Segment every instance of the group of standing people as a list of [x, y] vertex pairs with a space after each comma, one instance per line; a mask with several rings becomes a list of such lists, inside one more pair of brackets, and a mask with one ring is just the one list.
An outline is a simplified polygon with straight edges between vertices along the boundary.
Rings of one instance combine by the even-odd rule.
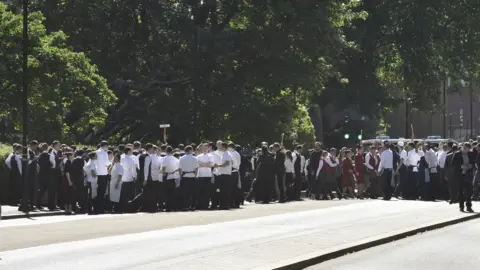
[[[317, 200], [365, 198], [390, 200], [393, 196], [409, 200], [446, 200], [452, 203], [459, 203], [461, 210], [473, 211], [471, 200], [479, 197], [479, 190], [480, 144], [476, 142], [457, 145], [450, 143], [442, 145], [438, 149], [428, 144], [418, 145], [413, 142], [399, 142], [396, 146], [385, 141], [382, 145], [358, 145], [354, 151], [346, 148], [325, 150], [319, 141], [306, 156], [302, 145], [295, 144], [292, 150], [285, 149], [281, 143], [269, 144], [265, 142], [247, 158], [241, 146], [222, 141], [174, 147], [165, 144], [160, 146], [136, 143], [111, 147], [107, 141], [100, 142], [97, 150], [64, 145], [57, 141], [50, 145], [33, 141], [28, 146], [28, 166], [24, 171], [20, 157], [23, 149], [21, 145], [15, 144], [13, 151], [5, 161], [11, 172], [10, 191], [10, 204], [17, 204], [22, 196], [30, 210], [34, 208], [42, 209], [42, 199], [47, 192], [47, 206], [51, 211], [61, 207], [67, 214], [82, 213], [100, 214], [107, 212], [123, 213], [140, 211], [153, 212], [240, 208], [246, 200], [260, 203], [300, 201], [304, 189], [309, 197]], [[27, 171], [27, 182], [22, 184], [22, 175]]]
[[[79, 149], [74, 146], [61, 145], [57, 140], [50, 146], [46, 143], [32, 141], [28, 148], [29, 159], [26, 183], [22, 183], [23, 164], [20, 159], [23, 147], [19, 144], [14, 145], [14, 150], [5, 161], [11, 173], [9, 202], [14, 205], [18, 204], [22, 196], [29, 208], [21, 211], [28, 211], [35, 208], [43, 209], [42, 200], [44, 193], [48, 193], [47, 205], [49, 210], [64, 209], [67, 214], [82, 213], [100, 214], [111, 211], [117, 213], [144, 211], [148, 212], [167, 211], [177, 211], [238, 208], [245, 202], [242, 187], [249, 161], [241, 153], [241, 146], [220, 141], [216, 143], [203, 143], [199, 145], [180, 145], [176, 150], [168, 145], [157, 146], [146, 143], [143, 148], [140, 142], [112, 147], [105, 141], [100, 143], [97, 150], [91, 150], [87, 148]], [[30, 190], [23, 193], [21, 188]]]

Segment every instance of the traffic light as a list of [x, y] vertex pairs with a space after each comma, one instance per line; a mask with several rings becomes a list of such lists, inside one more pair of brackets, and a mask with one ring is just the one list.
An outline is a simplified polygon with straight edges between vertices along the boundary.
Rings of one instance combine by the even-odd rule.
[[348, 135], [350, 134], [346, 134], [345, 133], [344, 138], [348, 140], [350, 136]]
[[362, 140], [362, 135], [360, 133], [357, 137], [358, 140]]

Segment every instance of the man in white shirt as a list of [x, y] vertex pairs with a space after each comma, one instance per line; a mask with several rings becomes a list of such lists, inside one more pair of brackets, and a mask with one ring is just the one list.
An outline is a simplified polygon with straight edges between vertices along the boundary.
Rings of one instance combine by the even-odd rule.
[[406, 191], [404, 187], [404, 192], [407, 192], [408, 196], [407, 195], [408, 199], [416, 200], [419, 197], [417, 183], [419, 179], [418, 165], [420, 161], [421, 156], [421, 152], [417, 148], [416, 144], [413, 142], [408, 143], [409, 149], [407, 156], [407, 162], [406, 160], [408, 175]]
[[397, 197], [401, 195], [404, 196], [404, 191], [407, 184], [408, 177], [407, 160], [408, 155], [405, 149], [404, 148], [404, 142], [399, 140], [398, 145], [399, 154], [400, 158], [400, 161], [398, 165], [395, 173], [399, 175], [400, 180], [398, 185], [395, 191], [395, 197]]
[[381, 155], [380, 162], [378, 170], [378, 175], [382, 177], [383, 188], [384, 194], [383, 200], [390, 200], [392, 196], [393, 188], [394, 184], [393, 173], [393, 153], [390, 148], [390, 145], [385, 141], [383, 148], [384, 149]]
[[7, 193], [8, 197], [8, 203], [12, 205], [16, 205], [20, 202], [21, 194], [22, 173], [23, 173], [22, 169], [21, 156], [23, 148], [20, 144], [14, 144], [13, 149], [14, 151], [9, 155], [5, 161], [6, 166], [10, 169], [10, 173], [9, 192]]
[[303, 147], [302, 145], [297, 145], [293, 154], [292, 155], [292, 159], [294, 166], [294, 197], [293, 199], [298, 201], [301, 200], [301, 193], [304, 174], [303, 173], [305, 169], [305, 157], [302, 155]]
[[198, 188], [199, 190], [198, 182], [196, 178], [198, 173], [199, 163], [197, 159], [193, 154], [193, 149], [191, 145], [187, 145], [184, 149], [185, 153], [179, 160], [179, 171], [182, 178], [180, 184], [180, 189], [183, 196], [182, 205], [182, 210], [188, 210], [192, 211], [196, 210], [198, 201]]
[[429, 182], [425, 178], [425, 183], [422, 183], [422, 190], [424, 191], [422, 195], [422, 199], [435, 201], [435, 200], [440, 192], [440, 187], [439, 182], [437, 178], [437, 171], [438, 159], [431, 145], [427, 143], [425, 146], [425, 150], [424, 157], [426, 162], [428, 166], [429, 174]]
[[148, 142], [145, 146], [145, 151], [138, 156], [139, 164], [139, 168], [137, 176], [137, 183], [141, 183], [143, 188], [141, 193], [137, 195], [137, 196], [131, 203], [134, 210], [140, 208], [141, 211], [146, 212], [153, 213], [158, 211], [157, 202], [156, 191], [156, 187], [152, 178], [152, 163], [153, 149], [153, 145]]
[[121, 163], [124, 169], [124, 172], [122, 178], [122, 182], [120, 198], [120, 208], [122, 212], [129, 212], [128, 207], [128, 202], [135, 198], [135, 183], [134, 183], [137, 173], [137, 167], [132, 155], [133, 150], [130, 146], [126, 146], [124, 155], [121, 159]]
[[[214, 165], [213, 174], [212, 181], [211, 202], [211, 209], [214, 210], [220, 207], [220, 185], [218, 167], [217, 169]], [[221, 149], [222, 141], [217, 141], [216, 146], [213, 142], [209, 144], [209, 153], [212, 155], [214, 164], [219, 165], [221, 165], [221, 161], [223, 153], [220, 149]], [[217, 150], [214, 151], [215, 146]]]
[[160, 148], [155, 145], [154, 144], [152, 154], [150, 155], [151, 161], [151, 173], [152, 179], [154, 186], [155, 203], [158, 207], [158, 209], [162, 210], [163, 208], [162, 183], [163, 183], [162, 162], [161, 164]]
[[163, 184], [163, 188], [164, 194], [163, 194], [165, 202], [165, 211], [169, 212], [177, 210], [176, 191], [176, 183], [177, 179], [180, 179], [179, 170], [179, 160], [173, 156], [173, 149], [171, 146], [167, 146], [166, 151], [166, 155], [162, 160]]
[[208, 151], [208, 144], [201, 144], [200, 148], [202, 152], [197, 158], [199, 165], [198, 173], [197, 174], [199, 186], [199, 190], [198, 209], [203, 210], [208, 209], [209, 205], [211, 191], [212, 169], [214, 165], [214, 159], [212, 155]]
[[214, 164], [218, 174], [215, 180], [216, 182], [218, 179], [218, 186], [220, 190], [220, 209], [224, 210], [228, 210], [230, 207], [230, 195], [231, 197], [230, 190], [231, 185], [232, 163], [233, 163], [232, 158], [230, 154], [227, 150], [228, 145], [225, 141], [220, 143], [219, 152], [223, 154], [221, 154], [221, 159], [219, 164]]
[[243, 202], [243, 195], [241, 189], [241, 182], [239, 173], [239, 169], [241, 164], [241, 157], [239, 153], [235, 150], [235, 144], [233, 143], [229, 143], [228, 146], [228, 151], [230, 154], [232, 158], [232, 170], [231, 187], [230, 192], [232, 201], [230, 205], [234, 208], [240, 208], [240, 204], [244, 203]]
[[95, 204], [95, 213], [99, 214], [103, 214], [105, 210], [105, 197], [107, 189], [107, 186], [109, 178], [108, 171], [108, 167], [111, 165], [108, 154], [108, 147], [109, 145], [107, 141], [101, 141], [100, 148], [96, 151], [97, 157], [96, 166], [98, 179], [97, 177], [97, 198]]

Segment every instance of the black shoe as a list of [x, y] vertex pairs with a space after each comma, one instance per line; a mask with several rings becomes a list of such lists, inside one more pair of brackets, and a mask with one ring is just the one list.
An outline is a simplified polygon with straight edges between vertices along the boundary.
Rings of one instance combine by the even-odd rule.
[[463, 212], [464, 212], [464, 207], [460, 207], [460, 211]]
[[467, 212], [472, 213], [474, 213], [474, 211], [470, 206], [468, 209], [467, 207]]

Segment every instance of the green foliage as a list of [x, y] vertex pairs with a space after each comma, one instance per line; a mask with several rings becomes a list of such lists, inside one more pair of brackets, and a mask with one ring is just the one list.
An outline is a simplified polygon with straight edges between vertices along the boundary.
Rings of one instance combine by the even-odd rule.
[[[105, 79], [99, 75], [97, 69], [83, 53], [73, 52], [67, 45], [67, 37], [64, 32], [60, 31], [49, 33], [43, 24], [44, 18], [40, 12], [32, 12], [29, 17], [29, 71], [28, 75], [29, 95], [29, 128], [30, 137], [42, 140], [51, 140], [59, 138], [71, 141], [75, 139], [75, 134], [71, 131], [80, 132], [91, 126], [96, 127], [103, 125], [107, 115], [106, 109], [114, 103], [116, 99], [115, 95], [109, 90]], [[16, 130], [20, 130], [21, 120], [22, 68], [21, 52], [22, 28], [22, 17], [8, 10], [4, 4], [0, 2], [0, 77], [2, 94], [0, 98], [0, 115], [15, 115], [14, 122]]]
[[[33, 0], [33, 9], [42, 11], [31, 15], [31, 80], [32, 136], [50, 139], [62, 132], [64, 138], [89, 144], [107, 138], [116, 141], [141, 139], [154, 141], [162, 138], [161, 123], [170, 123], [169, 138], [172, 143], [186, 140], [228, 138], [241, 143], [279, 140], [280, 134], [298, 133], [299, 140], [312, 141], [315, 135], [306, 109], [312, 102], [335, 113], [352, 108], [369, 119], [378, 119], [408, 97], [413, 109], [434, 110], [439, 107], [438, 93], [441, 81], [450, 76], [456, 83], [462, 78], [469, 81], [478, 76], [480, 59], [478, 49], [480, 4], [475, 0], [450, 1], [332, 0], [263, 1], [255, 0], [170, 0], [166, 1], [88, 0], [65, 1]], [[13, 114], [18, 128], [19, 118], [21, 59], [20, 55], [21, 17], [6, 10], [3, 5], [0, 38], [0, 87], [9, 90], [0, 96], [0, 115]], [[329, 122], [332, 117], [323, 115], [328, 126], [339, 126]], [[371, 131], [364, 129], [365, 134], [375, 133], [373, 125]], [[325, 130], [333, 135], [338, 131]], [[113, 91], [108, 90], [106, 80]]]

